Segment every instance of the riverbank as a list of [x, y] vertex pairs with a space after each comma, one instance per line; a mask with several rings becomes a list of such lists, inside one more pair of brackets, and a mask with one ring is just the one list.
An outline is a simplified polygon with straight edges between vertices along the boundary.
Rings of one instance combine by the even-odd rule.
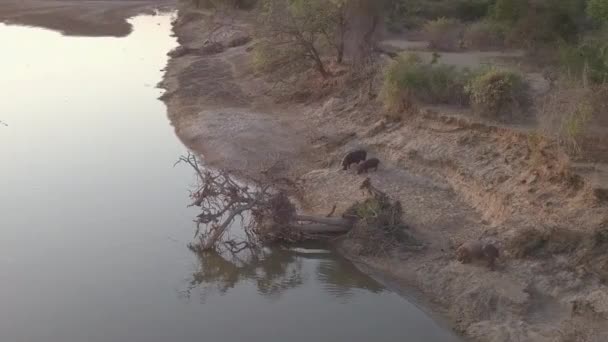
[[[340, 243], [342, 251], [351, 258], [381, 272], [399, 286], [417, 289], [424, 297], [425, 304], [448, 321], [463, 336], [480, 341], [604, 341], [608, 333], [605, 323], [608, 318], [607, 258], [600, 252], [608, 218], [606, 203], [591, 183], [571, 171], [568, 158], [558, 145], [526, 133], [435, 110], [425, 110], [401, 123], [393, 123], [378, 115], [379, 105], [357, 80], [349, 79], [347, 73], [327, 81], [310, 80], [305, 91], [278, 91], [280, 84], [267, 82], [251, 68], [251, 44], [245, 37], [252, 31], [246, 19], [234, 21], [212, 36], [204, 30], [205, 13], [189, 8], [181, 11], [173, 27], [181, 47], [174, 51], [161, 86], [168, 91], [163, 97], [176, 132], [187, 146], [203, 155], [207, 164], [250, 177], [259, 177], [260, 173], [297, 180], [301, 189], [303, 209], [312, 214], [326, 214], [335, 204], [339, 215], [354, 202], [366, 198], [359, 187], [364, 178], [352, 173], [339, 171], [340, 158], [354, 147], [363, 147], [382, 160], [380, 171], [370, 174], [372, 184], [402, 203], [405, 220], [418, 240], [425, 244], [422, 250], [402, 250], [380, 257], [364, 257], [357, 253], [357, 242], [347, 238]], [[481, 238], [492, 240], [504, 252], [496, 273], [478, 265], [462, 265], [454, 259], [455, 248], [464, 242]], [[377, 93], [377, 83], [368, 88]]]
[[41, 27], [58, 31], [65, 35], [72, 36], [109, 36], [122, 37], [128, 35], [132, 30], [131, 24], [127, 22], [128, 18], [144, 13], [151, 13], [155, 10], [170, 9], [175, 7], [175, 0], [128, 0], [124, 1], [114, 0], [81, 1], [69, 0], [3, 0], [0, 4], [0, 22], [12, 24]]

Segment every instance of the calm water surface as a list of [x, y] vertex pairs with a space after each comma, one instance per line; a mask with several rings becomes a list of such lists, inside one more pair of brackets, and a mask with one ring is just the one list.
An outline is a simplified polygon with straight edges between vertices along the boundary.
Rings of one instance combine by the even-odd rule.
[[155, 85], [161, 78], [167, 52], [177, 44], [170, 34], [170, 15], [135, 17], [133, 34], [125, 38], [74, 38], [41, 29], [0, 25], [0, 91], [0, 120], [9, 124], [0, 128], [0, 342], [80, 342], [321, 341], [451, 341], [453, 337], [411, 304], [354, 269], [350, 263], [325, 250], [297, 249], [271, 249], [257, 262], [243, 264], [213, 256], [198, 258], [185, 247], [192, 240], [194, 211], [187, 209], [187, 190], [192, 181], [192, 171], [172, 165], [184, 151], [169, 124]]

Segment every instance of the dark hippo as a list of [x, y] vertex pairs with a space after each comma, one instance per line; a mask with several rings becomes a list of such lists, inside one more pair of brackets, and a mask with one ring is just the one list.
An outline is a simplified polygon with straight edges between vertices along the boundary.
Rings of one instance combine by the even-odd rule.
[[362, 161], [365, 161], [367, 156], [367, 152], [364, 150], [356, 150], [348, 153], [344, 158], [342, 162], [343, 171], [349, 169], [352, 164], [357, 164]]
[[380, 163], [379, 159], [375, 158], [370, 158], [364, 162], [359, 165], [357, 173], [359, 174], [366, 173], [371, 169], [377, 170]]
[[499, 253], [498, 248], [491, 243], [483, 243], [475, 241], [465, 243], [458, 248], [456, 252], [457, 260], [463, 263], [469, 263], [475, 260], [485, 260], [488, 266], [491, 270], [495, 270], [495, 262], [499, 257]]

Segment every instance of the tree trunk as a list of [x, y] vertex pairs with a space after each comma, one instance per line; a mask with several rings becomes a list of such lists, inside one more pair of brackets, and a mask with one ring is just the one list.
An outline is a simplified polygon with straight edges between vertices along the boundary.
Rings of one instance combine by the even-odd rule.
[[302, 215], [296, 215], [295, 220], [297, 221], [301, 221], [318, 223], [326, 225], [349, 227], [352, 225], [352, 222], [349, 220], [341, 218], [335, 218], [321, 217]]
[[299, 231], [304, 233], [315, 234], [326, 234], [347, 233], [351, 227], [338, 226], [334, 225], [330, 225], [315, 223], [307, 224], [302, 225], [296, 224], [292, 224], [288, 226], [291, 229]]
[[308, 223], [301, 224], [293, 223], [289, 225], [289, 228], [306, 233], [317, 234], [327, 233], [331, 234], [336, 233], [347, 233], [352, 227], [352, 222], [349, 220], [341, 218], [332, 218], [303, 215], [296, 215], [294, 219], [296, 221], [306, 222]]
[[317, 69], [324, 79], [328, 78], [329, 74], [326, 69], [323, 62], [322, 61], [318, 54], [317, 54], [315, 50], [313, 53], [313, 59], [315, 63]]
[[339, 31], [340, 31], [339, 36], [339, 40], [336, 45], [337, 53], [337, 63], [340, 64], [343, 62], [344, 52], [345, 47], [346, 31], [347, 30], [346, 25], [346, 21], [344, 12], [341, 12], [341, 14], [338, 21]]
[[341, 64], [343, 62], [344, 50], [344, 38], [342, 38], [338, 45], [337, 50], [337, 58], [336, 60], [338, 64]]

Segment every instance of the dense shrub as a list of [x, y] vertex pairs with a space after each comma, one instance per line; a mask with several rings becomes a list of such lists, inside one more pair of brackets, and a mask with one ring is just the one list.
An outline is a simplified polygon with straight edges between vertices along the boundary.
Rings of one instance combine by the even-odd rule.
[[535, 47], [536, 44], [553, 42], [559, 39], [571, 41], [575, 41], [585, 20], [585, 5], [584, 0], [538, 0], [534, 1], [524, 0], [498, 0], [492, 10], [492, 18], [500, 22], [507, 23], [512, 26], [507, 39], [513, 45], [525, 47]]
[[587, 13], [589, 17], [601, 23], [608, 23], [608, 0], [589, 0], [587, 6]]
[[418, 103], [453, 103], [458, 104], [465, 101], [464, 87], [469, 77], [469, 72], [461, 71], [452, 66], [424, 63], [417, 54], [406, 53], [399, 56], [386, 67], [384, 74], [384, 80], [380, 95], [385, 107], [389, 112], [396, 113], [412, 108]]
[[440, 18], [438, 19], [429, 21], [424, 26], [424, 32], [426, 33], [430, 48], [449, 51], [461, 48], [461, 44], [463, 31], [463, 25], [458, 20], [449, 18]]
[[464, 21], [472, 21], [480, 19], [487, 15], [489, 11], [491, 1], [485, 0], [465, 0], [463, 1], [455, 1], [456, 13], [456, 17]]
[[467, 48], [484, 50], [485, 49], [499, 49], [504, 47], [506, 30], [505, 26], [495, 21], [487, 20], [482, 21], [470, 24], [465, 30], [463, 38], [464, 46]]
[[224, 7], [242, 9], [251, 9], [256, 6], [257, 0], [192, 0], [196, 8], [217, 8]]
[[606, 101], [608, 94], [608, 85], [594, 85], [586, 87], [579, 81], [567, 81], [561, 80], [553, 91], [542, 100], [538, 116], [538, 121], [543, 134], [553, 137], [563, 145], [571, 153], [575, 155], [585, 152], [585, 142], [591, 141], [602, 146], [588, 146], [592, 148], [605, 148], [607, 142], [605, 133], [608, 128], [608, 105]]
[[466, 90], [470, 97], [471, 104], [476, 112], [485, 117], [498, 118], [509, 116], [522, 108], [527, 102], [527, 85], [520, 75], [511, 71], [493, 68], [481, 73], [472, 79], [467, 86]]
[[594, 83], [605, 83], [608, 79], [608, 41], [604, 38], [607, 35], [603, 34], [597, 37], [588, 38], [576, 45], [561, 43], [559, 50], [559, 57], [560, 63], [565, 72], [572, 76]]
[[388, 2], [389, 6], [387, 10], [387, 22], [388, 26], [393, 28], [402, 26], [409, 27], [417, 27], [421, 26], [428, 20], [432, 20], [444, 17], [458, 19], [462, 21], [473, 21], [478, 20], [486, 16], [489, 10], [492, 0], [437, 0], [433, 1], [423, 0], [394, 0]]
[[500, 21], [514, 22], [523, 17], [527, 10], [527, 0], [496, 0], [491, 10], [494, 19]]

